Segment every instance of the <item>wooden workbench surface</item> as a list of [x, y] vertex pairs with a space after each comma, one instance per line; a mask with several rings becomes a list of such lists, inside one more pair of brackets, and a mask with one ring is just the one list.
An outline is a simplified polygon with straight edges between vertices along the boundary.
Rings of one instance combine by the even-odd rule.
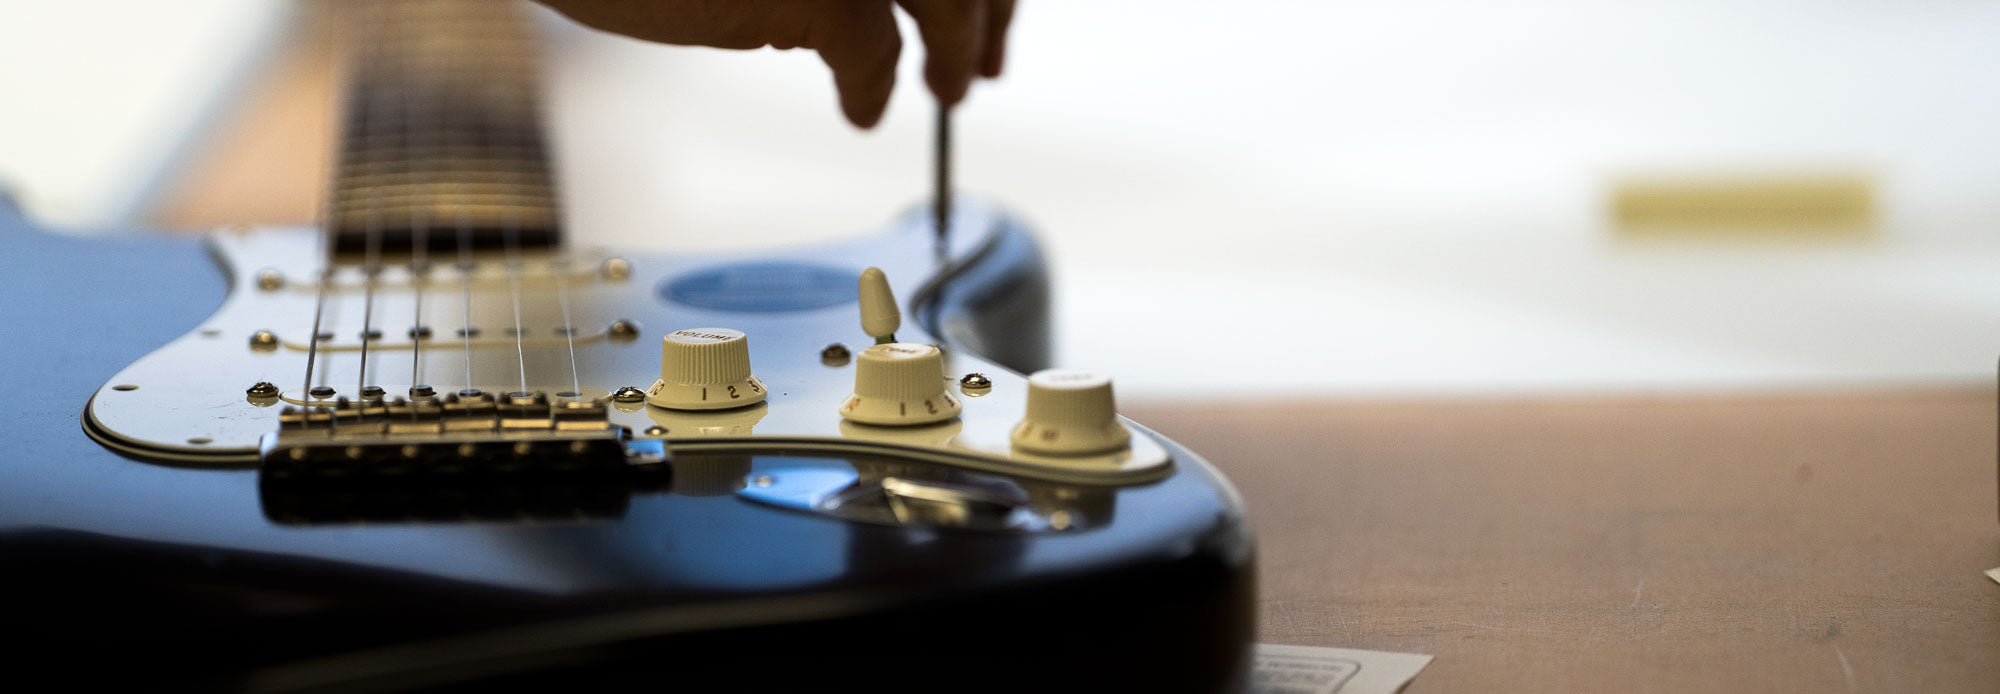
[[1990, 388], [1827, 395], [1407, 402], [1298, 403], [1249, 408], [1156, 404], [1128, 408], [1130, 414], [1204, 453], [1234, 480], [1250, 507], [1259, 537], [1262, 641], [1423, 653], [1437, 656], [1408, 692], [2000, 691], [2000, 587], [1981, 573], [2000, 564], [2000, 523], [1996, 523], [1995, 404]]

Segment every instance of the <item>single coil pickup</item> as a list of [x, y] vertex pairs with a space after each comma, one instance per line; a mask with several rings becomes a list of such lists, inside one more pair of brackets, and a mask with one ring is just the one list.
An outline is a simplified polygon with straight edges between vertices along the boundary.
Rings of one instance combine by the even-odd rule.
[[554, 213], [542, 206], [398, 204], [372, 207], [365, 211], [350, 211], [340, 214], [332, 232], [333, 252], [340, 256], [358, 257], [367, 254], [371, 241], [382, 258], [393, 259], [413, 253], [420, 242], [431, 255], [443, 255], [462, 251], [553, 249], [561, 244], [562, 233], [556, 226]]

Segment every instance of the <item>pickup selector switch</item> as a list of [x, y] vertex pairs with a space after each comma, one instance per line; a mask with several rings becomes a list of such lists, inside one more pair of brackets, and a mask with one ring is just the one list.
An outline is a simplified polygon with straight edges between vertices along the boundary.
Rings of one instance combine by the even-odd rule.
[[646, 392], [646, 401], [652, 405], [673, 410], [711, 410], [746, 406], [763, 401], [768, 393], [766, 387], [752, 374], [746, 334], [741, 331], [725, 328], [696, 328], [675, 331], [663, 338], [660, 377]]
[[1128, 448], [1131, 434], [1116, 418], [1111, 379], [1091, 372], [1060, 369], [1049, 369], [1033, 373], [1028, 380], [1026, 417], [1010, 431], [1010, 440], [1015, 448], [1025, 452], [1046, 455], [1088, 455], [1106, 453]]
[[958, 399], [949, 392], [944, 374], [942, 353], [932, 345], [893, 342], [873, 345], [861, 351], [856, 361], [855, 387], [853, 393], [841, 403], [839, 411], [846, 420], [875, 425], [920, 425], [948, 420], [958, 416], [962, 409]]

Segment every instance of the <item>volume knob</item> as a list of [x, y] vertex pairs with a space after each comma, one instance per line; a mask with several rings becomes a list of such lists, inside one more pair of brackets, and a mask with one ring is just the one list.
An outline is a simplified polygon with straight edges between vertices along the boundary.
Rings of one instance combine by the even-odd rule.
[[710, 410], [744, 406], [763, 401], [767, 395], [766, 388], [752, 373], [745, 332], [726, 328], [696, 328], [676, 331], [663, 338], [660, 377], [646, 392], [648, 403], [660, 407], [679, 410]]
[[1050, 369], [1034, 373], [1029, 378], [1026, 417], [1009, 432], [1013, 446], [1025, 452], [1049, 455], [1084, 455], [1104, 453], [1125, 448], [1129, 444], [1130, 432], [1116, 420], [1114, 397], [1110, 378], [1085, 371]]
[[889, 425], [920, 425], [952, 419], [961, 412], [961, 404], [947, 391], [944, 375], [942, 354], [935, 346], [909, 343], [882, 343], [865, 348], [857, 359], [855, 390], [840, 406], [840, 415], [849, 420], [866, 424]]

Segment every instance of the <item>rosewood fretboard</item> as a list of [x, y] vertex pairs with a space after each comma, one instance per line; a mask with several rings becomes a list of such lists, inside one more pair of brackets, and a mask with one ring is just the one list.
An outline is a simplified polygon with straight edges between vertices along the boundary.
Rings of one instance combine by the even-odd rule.
[[372, 239], [381, 253], [408, 253], [420, 245], [430, 254], [463, 248], [546, 247], [560, 243], [559, 214], [542, 128], [536, 43], [520, 6], [508, 0], [367, 0], [347, 8], [346, 43], [351, 50], [336, 171], [326, 218], [335, 254], [364, 254]]

